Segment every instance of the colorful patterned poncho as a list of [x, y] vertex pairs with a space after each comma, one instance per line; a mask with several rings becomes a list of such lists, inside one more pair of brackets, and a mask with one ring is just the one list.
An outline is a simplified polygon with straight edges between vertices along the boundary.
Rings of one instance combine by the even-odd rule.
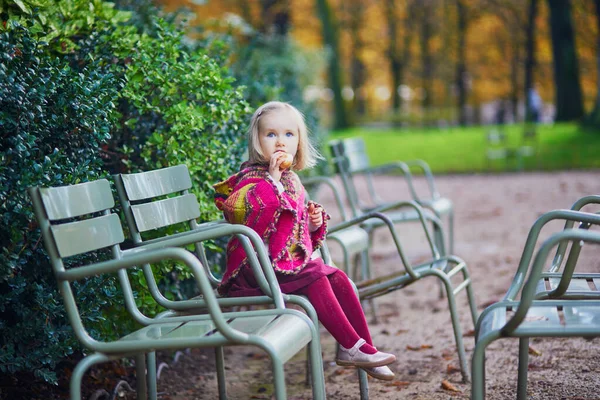
[[[256, 231], [267, 245], [273, 268], [280, 273], [295, 275], [306, 266], [314, 250], [319, 249], [326, 234], [328, 215], [323, 211], [323, 225], [314, 232], [309, 232], [307, 208], [305, 204], [305, 190], [296, 174], [290, 170], [283, 171], [281, 180], [284, 190], [281, 194], [276, 185], [269, 177], [268, 167], [244, 163], [240, 172], [215, 185], [215, 202], [228, 222], [245, 225]], [[248, 262], [246, 254], [238, 239], [234, 236], [229, 242], [227, 248], [227, 267], [218, 290], [221, 295], [226, 295], [232, 280]]]

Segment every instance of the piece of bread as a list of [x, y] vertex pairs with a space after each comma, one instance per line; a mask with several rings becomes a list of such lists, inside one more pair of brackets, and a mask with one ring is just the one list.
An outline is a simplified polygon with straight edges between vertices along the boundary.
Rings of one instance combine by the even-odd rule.
[[280, 170], [283, 170], [287, 169], [291, 167], [293, 162], [293, 157], [291, 154], [287, 153], [286, 152], [286, 157], [282, 163], [280, 165]]

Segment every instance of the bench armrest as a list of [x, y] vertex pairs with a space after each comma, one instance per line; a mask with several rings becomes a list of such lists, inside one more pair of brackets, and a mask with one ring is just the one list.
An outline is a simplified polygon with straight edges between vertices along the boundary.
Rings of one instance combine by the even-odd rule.
[[506, 300], [515, 300], [523, 285], [529, 268], [541, 229], [548, 223], [554, 220], [564, 220], [589, 224], [600, 225], [600, 215], [570, 210], [554, 210], [544, 214], [535, 221], [529, 232], [517, 271], [509, 288], [503, 299]]
[[[403, 174], [406, 181], [413, 200], [419, 202], [421, 200], [413, 184], [413, 175], [411, 171], [411, 167], [416, 167], [422, 169], [426, 179], [430, 194], [430, 199], [436, 199], [440, 197], [440, 195], [435, 184], [432, 172], [429, 166], [423, 160], [413, 160], [408, 162], [396, 161], [374, 167], [370, 167], [362, 171], [363, 173], [384, 174], [394, 171], [399, 171]], [[381, 204], [381, 199], [374, 199], [379, 204]], [[370, 188], [370, 192], [374, 194], [374, 188]]]
[[[542, 244], [534, 259], [529, 276], [523, 287], [520, 300], [514, 314], [511, 319], [507, 321], [505, 325], [502, 329], [502, 332], [507, 333], [514, 331], [525, 318], [530, 307], [535, 298], [537, 285], [542, 273], [550, 252], [552, 248], [565, 241], [570, 242], [582, 241], [600, 244], [600, 234], [596, 232], [591, 232], [578, 229], [570, 229], [559, 232], [553, 235]], [[570, 270], [564, 273], [572, 276], [574, 265], [569, 265]], [[514, 301], [514, 297], [504, 300]], [[543, 302], [550, 302], [553, 300], [543, 300]]]
[[342, 199], [336, 184], [331, 178], [322, 176], [317, 176], [315, 177], [304, 178], [301, 180], [304, 185], [314, 185], [323, 184], [329, 187], [332, 192], [341, 217], [344, 222], [347, 218]]
[[[247, 238], [251, 244], [250, 247], [245, 240], [241, 240], [260, 288], [267, 295], [273, 298], [274, 302], [277, 307], [283, 307], [283, 300], [267, 251], [261, 238], [255, 231], [245, 225], [223, 222], [221, 223], [207, 226], [202, 229], [187, 232], [183, 235], [163, 238], [162, 240], [149, 241], [137, 248], [143, 248], [152, 249], [170, 247], [178, 247], [197, 242], [218, 238], [225, 236], [234, 235], [242, 236]], [[131, 248], [129, 251], [136, 250]]]
[[427, 226], [427, 222], [438, 218], [429, 216], [424, 213], [422, 207], [415, 202], [411, 201], [402, 201], [375, 209], [358, 217], [349, 220], [336, 225], [329, 229], [329, 233], [333, 233], [355, 225], [360, 225], [370, 219], [380, 219], [387, 226], [406, 271], [414, 279], [419, 277], [414, 271], [411, 264], [406, 257], [403, 250], [393, 222], [384, 212], [405, 207], [414, 208], [417, 212], [433, 256], [437, 260], [440, 256], [439, 251], [435, 245], [430, 232]]
[[[197, 285], [204, 297], [209, 314], [216, 327], [224, 336], [233, 341], [242, 342], [247, 340], [248, 335], [235, 330], [228, 325], [203, 268], [199, 260], [190, 252], [181, 248], [166, 248], [151, 250], [137, 248], [125, 255], [121, 258], [75, 268], [57, 273], [57, 279], [64, 281], [75, 281], [83, 278], [116, 272], [147, 263], [155, 263], [167, 259], [173, 259], [181, 261], [187, 265], [192, 271]], [[98, 342], [86, 334], [84, 337], [79, 336], [86, 344], [93, 348], [98, 346]], [[191, 316], [180, 320], [193, 320], [194, 316]], [[169, 320], [175, 322], [175, 318]]]

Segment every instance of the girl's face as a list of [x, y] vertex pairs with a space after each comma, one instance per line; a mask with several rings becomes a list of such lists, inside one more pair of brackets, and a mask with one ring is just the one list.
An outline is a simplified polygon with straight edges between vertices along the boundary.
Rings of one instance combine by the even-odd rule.
[[290, 110], [284, 109], [272, 111], [260, 118], [258, 125], [258, 138], [261, 149], [266, 161], [270, 160], [274, 153], [281, 151], [288, 153], [295, 157], [298, 149], [299, 137], [298, 125], [296, 122], [296, 117]]

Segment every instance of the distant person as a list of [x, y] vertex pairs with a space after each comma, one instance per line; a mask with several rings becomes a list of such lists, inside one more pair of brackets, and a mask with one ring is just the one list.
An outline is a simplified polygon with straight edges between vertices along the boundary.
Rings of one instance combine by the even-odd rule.
[[500, 99], [496, 112], [496, 124], [499, 125], [504, 125], [505, 121], [506, 107], [506, 103], [504, 99]]
[[533, 86], [528, 92], [529, 103], [530, 107], [531, 119], [532, 122], [537, 123], [540, 121], [540, 117], [542, 106], [542, 102], [541, 98], [536, 89]]

